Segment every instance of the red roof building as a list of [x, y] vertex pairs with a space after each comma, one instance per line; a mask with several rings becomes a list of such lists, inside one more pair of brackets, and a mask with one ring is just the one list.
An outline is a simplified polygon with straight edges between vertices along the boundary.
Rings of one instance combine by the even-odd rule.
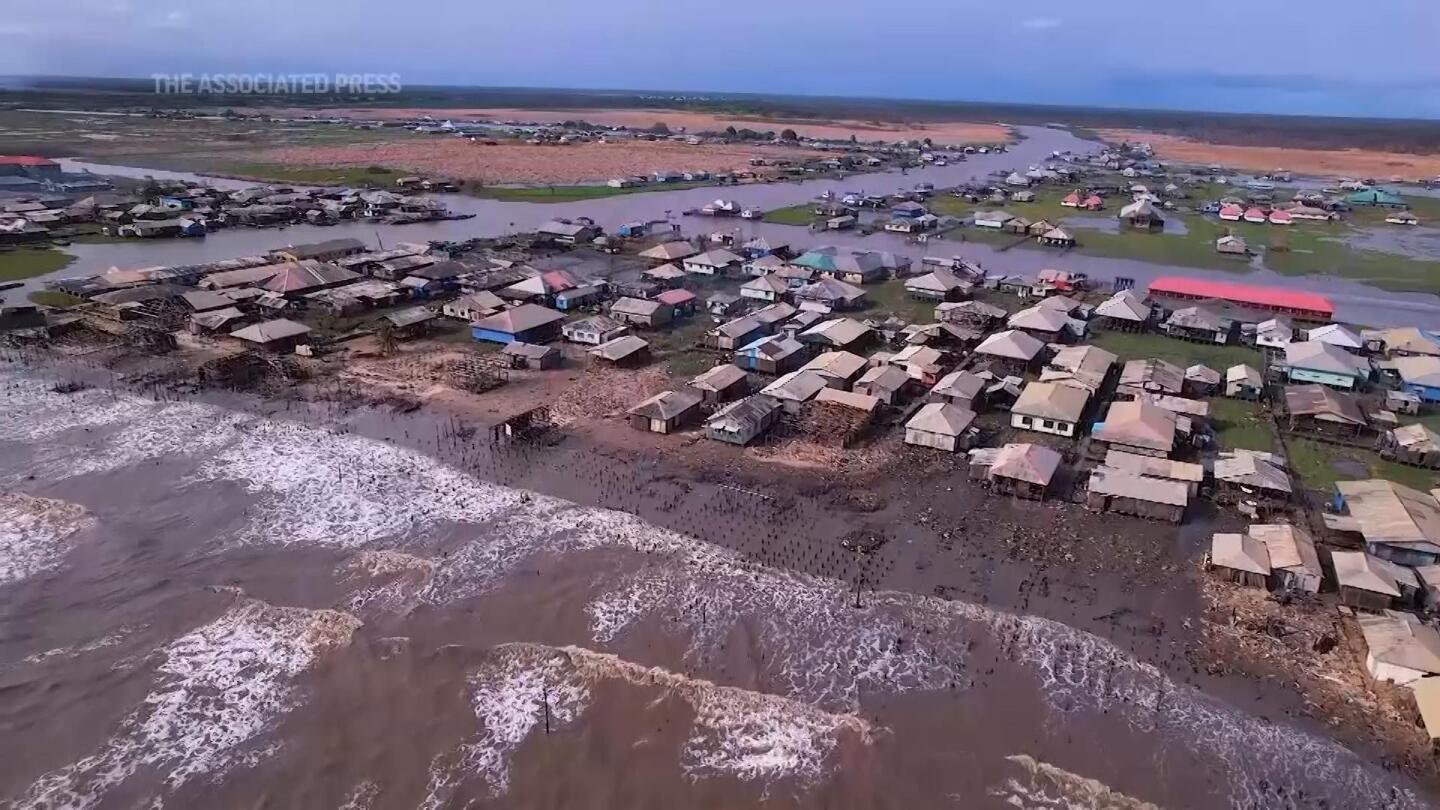
[[1292, 215], [1286, 211], [1277, 209], [1272, 211], [1269, 215], [1269, 222], [1272, 224], [1285, 225], [1289, 225], [1293, 223]]
[[1256, 207], [1250, 207], [1244, 214], [1244, 220], [1253, 223], [1264, 223], [1267, 219], [1266, 214], [1263, 209]]
[[1241, 219], [1244, 213], [1243, 209], [1240, 206], [1232, 204], [1221, 205], [1219, 213], [1219, 218], [1223, 220], [1233, 221], [1237, 221]]
[[0, 166], [41, 167], [45, 167], [58, 166], [59, 164], [47, 158], [36, 156], [10, 156], [0, 155]]
[[1215, 299], [1254, 309], [1286, 314], [1310, 320], [1329, 321], [1334, 317], [1334, 304], [1326, 297], [1316, 293], [1180, 277], [1162, 277], [1154, 280], [1149, 287], [1149, 295], [1192, 300]]
[[1060, 203], [1062, 206], [1076, 208], [1080, 207], [1082, 199], [1078, 191], [1074, 191], [1062, 199]]
[[45, 157], [26, 155], [12, 156], [0, 155], [0, 175], [7, 176], [26, 176], [37, 179], [59, 179], [61, 175], [61, 169], [58, 163]]
[[1096, 211], [1103, 209], [1103, 199], [1097, 195], [1092, 194], [1084, 200], [1083, 207], [1089, 210]]

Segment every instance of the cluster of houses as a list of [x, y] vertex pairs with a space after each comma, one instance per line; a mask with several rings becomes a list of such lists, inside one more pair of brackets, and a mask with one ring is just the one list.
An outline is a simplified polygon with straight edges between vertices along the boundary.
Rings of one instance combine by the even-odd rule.
[[[9, 194], [10, 200], [0, 202], [0, 244], [58, 239], [77, 226], [93, 224], [109, 235], [137, 238], [200, 237], [220, 227], [267, 226], [301, 223], [326, 225], [360, 218], [395, 224], [454, 218], [437, 199], [386, 190], [328, 189], [297, 189], [279, 184], [229, 191], [193, 184], [170, 184], [148, 195], [113, 190], [108, 182], [101, 188], [46, 194]], [[84, 181], [50, 184], [50, 188], [68, 188]]]
[[1423, 492], [1385, 479], [1338, 481], [1323, 521], [1326, 536], [1320, 544], [1303, 528], [1285, 523], [1249, 525], [1245, 531], [1214, 534], [1206, 561], [1209, 568], [1240, 585], [1310, 595], [1333, 588], [1340, 603], [1352, 609], [1365, 646], [1365, 667], [1373, 678], [1411, 688], [1422, 721], [1432, 740], [1440, 738], [1440, 633], [1430, 619], [1440, 605], [1440, 490]]

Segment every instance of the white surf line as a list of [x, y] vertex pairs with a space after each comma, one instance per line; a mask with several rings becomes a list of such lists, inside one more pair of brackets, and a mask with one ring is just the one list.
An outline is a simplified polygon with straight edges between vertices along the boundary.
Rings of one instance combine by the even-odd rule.
[[578, 724], [591, 703], [593, 688], [602, 682], [618, 682], [659, 689], [688, 703], [695, 713], [692, 729], [682, 751], [682, 769], [694, 779], [723, 775], [768, 784], [785, 776], [810, 784], [830, 772], [831, 755], [845, 736], [867, 745], [871, 741], [872, 727], [856, 715], [838, 715], [775, 695], [719, 685], [660, 668], [649, 667], [585, 648], [516, 643], [498, 646], [471, 675], [472, 705], [482, 728], [449, 766], [438, 760], [424, 806], [444, 806], [473, 776], [490, 795], [502, 795], [510, 785], [510, 763], [515, 751], [548, 720], [552, 732]]
[[[940, 689], [964, 678], [965, 642], [975, 628], [954, 624], [962, 619], [997, 637], [1040, 677], [1051, 705], [1059, 711], [1119, 709], [1145, 732], [1159, 724], [1230, 766], [1232, 799], [1237, 805], [1270, 801], [1253, 793], [1260, 781], [1298, 791], [1306, 779], [1331, 786], [1359, 806], [1389, 794], [1393, 779], [1336, 742], [1252, 717], [1166, 676], [1100, 638], [1056, 622], [994, 611], [977, 605], [895, 593], [872, 594], [863, 613], [849, 607], [849, 591], [837, 582], [759, 566], [725, 549], [651, 525], [629, 514], [591, 508], [485, 483], [417, 452], [347, 434], [336, 434], [292, 423], [259, 421], [205, 461], [200, 477], [212, 480], [243, 480], [260, 501], [239, 541], [265, 544], [305, 543], [357, 548], [413, 548], [425, 530], [447, 522], [474, 523], [488, 531], [437, 563], [433, 578], [414, 598], [424, 603], [441, 604], [483, 593], [537, 551], [565, 553], [599, 548], [628, 549], [667, 561], [672, 570], [638, 575], [595, 601], [591, 610], [596, 640], [607, 641], [641, 619], [664, 620], [692, 634], [692, 650], [702, 654], [739, 619], [755, 624], [787, 695], [845, 711], [864, 690]], [[1392, 801], [1396, 807], [1422, 806], [1408, 789]], [[833, 643], [810, 645], [811, 632], [834, 633]]]
[[95, 521], [88, 511], [76, 504], [18, 493], [0, 492], [0, 586], [28, 578], [58, 568], [69, 549], [71, 540], [76, 534], [93, 526]]
[[1019, 808], [1061, 808], [1065, 810], [1161, 810], [1158, 806], [1121, 793], [1100, 782], [1035, 759], [1027, 755], [1020, 754], [1006, 757], [1009, 762], [1016, 765], [1025, 772], [1025, 777], [1009, 777], [998, 787], [988, 792], [1008, 805]]
[[[293, 681], [330, 651], [348, 645], [360, 622], [346, 613], [275, 606], [249, 599], [239, 602], [215, 620], [171, 642], [162, 651], [155, 684], [142, 705], [123, 721], [117, 733], [99, 751], [40, 777], [23, 796], [19, 806], [88, 810], [100, 804], [112, 789], [124, 783], [142, 769], [155, 768], [165, 775], [162, 789], [168, 793], [197, 778], [220, 778], [232, 769], [250, 765], [274, 753], [274, 747], [261, 745], [259, 739], [304, 698]], [[163, 807], [163, 794], [154, 796], [150, 807]]]

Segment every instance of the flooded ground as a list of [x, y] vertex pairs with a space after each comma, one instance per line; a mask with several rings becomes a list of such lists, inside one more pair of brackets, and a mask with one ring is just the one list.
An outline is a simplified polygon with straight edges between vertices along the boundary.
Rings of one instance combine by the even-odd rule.
[[[0, 798], [20, 807], [730, 807], [763, 804], [779, 807], [1429, 807], [1421, 788], [1340, 743], [1281, 686], [1206, 677], [1189, 663], [1195, 551], [1208, 520], [1182, 528], [1097, 517], [1070, 505], [1015, 503], [970, 488], [961, 467], [928, 468], [878, 484], [860, 509], [844, 481], [803, 475], [696, 474], [654, 458], [572, 436], [555, 445], [491, 444], [488, 432], [424, 410], [409, 416], [323, 404], [152, 399], [102, 387], [61, 395], [45, 374], [0, 366], [0, 506], [0, 546], [15, 563], [0, 569]], [[858, 531], [886, 542], [862, 556], [840, 542]]]
[[[946, 166], [812, 181], [648, 192], [562, 204], [500, 202], [461, 195], [439, 195], [453, 212], [475, 214], [475, 219], [394, 226], [359, 222], [326, 227], [303, 225], [277, 229], [235, 229], [218, 231], [202, 239], [154, 240], [69, 246], [77, 260], [56, 275], [66, 277], [96, 274], [117, 266], [126, 268], [200, 263], [265, 252], [278, 246], [351, 236], [377, 248], [403, 241], [456, 240], [531, 230], [555, 216], [590, 217], [610, 231], [630, 222], [668, 220], [679, 224], [686, 235], [732, 229], [745, 238], [763, 236], [802, 248], [823, 244], [871, 250], [886, 250], [913, 257], [961, 255], [991, 272], [1030, 274], [1047, 267], [1082, 272], [1097, 280], [1130, 277], [1142, 285], [1159, 276], [1184, 275], [1233, 282], [1234, 272], [1081, 255], [1075, 251], [1004, 250], [995, 246], [939, 240], [918, 244], [907, 236], [883, 232], [867, 236], [837, 232], [814, 233], [805, 228], [768, 223], [682, 216], [720, 197], [768, 210], [804, 203], [826, 191], [888, 193], [926, 181], [942, 188], [989, 178], [995, 173], [1042, 163], [1056, 150], [1086, 154], [1102, 147], [1055, 128], [1019, 127], [1022, 138], [1005, 153], [969, 156], [967, 160]], [[1336, 277], [1294, 277], [1261, 270], [1246, 275], [1245, 281], [1324, 293], [1333, 299], [1341, 320], [1374, 326], [1413, 325], [1440, 330], [1440, 296], [1417, 293], [1394, 293]], [[174, 172], [62, 160], [65, 170], [202, 182], [225, 188], [246, 187], [254, 184]], [[44, 277], [28, 280], [16, 297], [44, 286]]]
[[1358, 250], [1370, 250], [1394, 254], [1416, 259], [1429, 260], [1440, 260], [1440, 229], [1432, 227], [1387, 225], [1357, 230], [1346, 240], [1351, 247]]

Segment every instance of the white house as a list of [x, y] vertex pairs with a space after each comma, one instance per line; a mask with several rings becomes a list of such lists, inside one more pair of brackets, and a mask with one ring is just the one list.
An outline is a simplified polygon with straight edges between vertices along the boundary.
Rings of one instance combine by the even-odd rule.
[[1047, 382], [1032, 382], [1025, 387], [1011, 409], [1011, 425], [1015, 428], [1068, 437], [1075, 437], [1091, 393], [1083, 387]]
[[789, 289], [786, 281], [773, 275], [763, 275], [741, 285], [740, 292], [741, 297], [767, 302], [777, 302]]
[[1377, 615], [1359, 614], [1357, 618], [1367, 646], [1366, 667], [1374, 678], [1402, 685], [1410, 684], [1423, 677], [1440, 674], [1440, 635], [1434, 628], [1424, 624], [1413, 614], [1389, 610]]

